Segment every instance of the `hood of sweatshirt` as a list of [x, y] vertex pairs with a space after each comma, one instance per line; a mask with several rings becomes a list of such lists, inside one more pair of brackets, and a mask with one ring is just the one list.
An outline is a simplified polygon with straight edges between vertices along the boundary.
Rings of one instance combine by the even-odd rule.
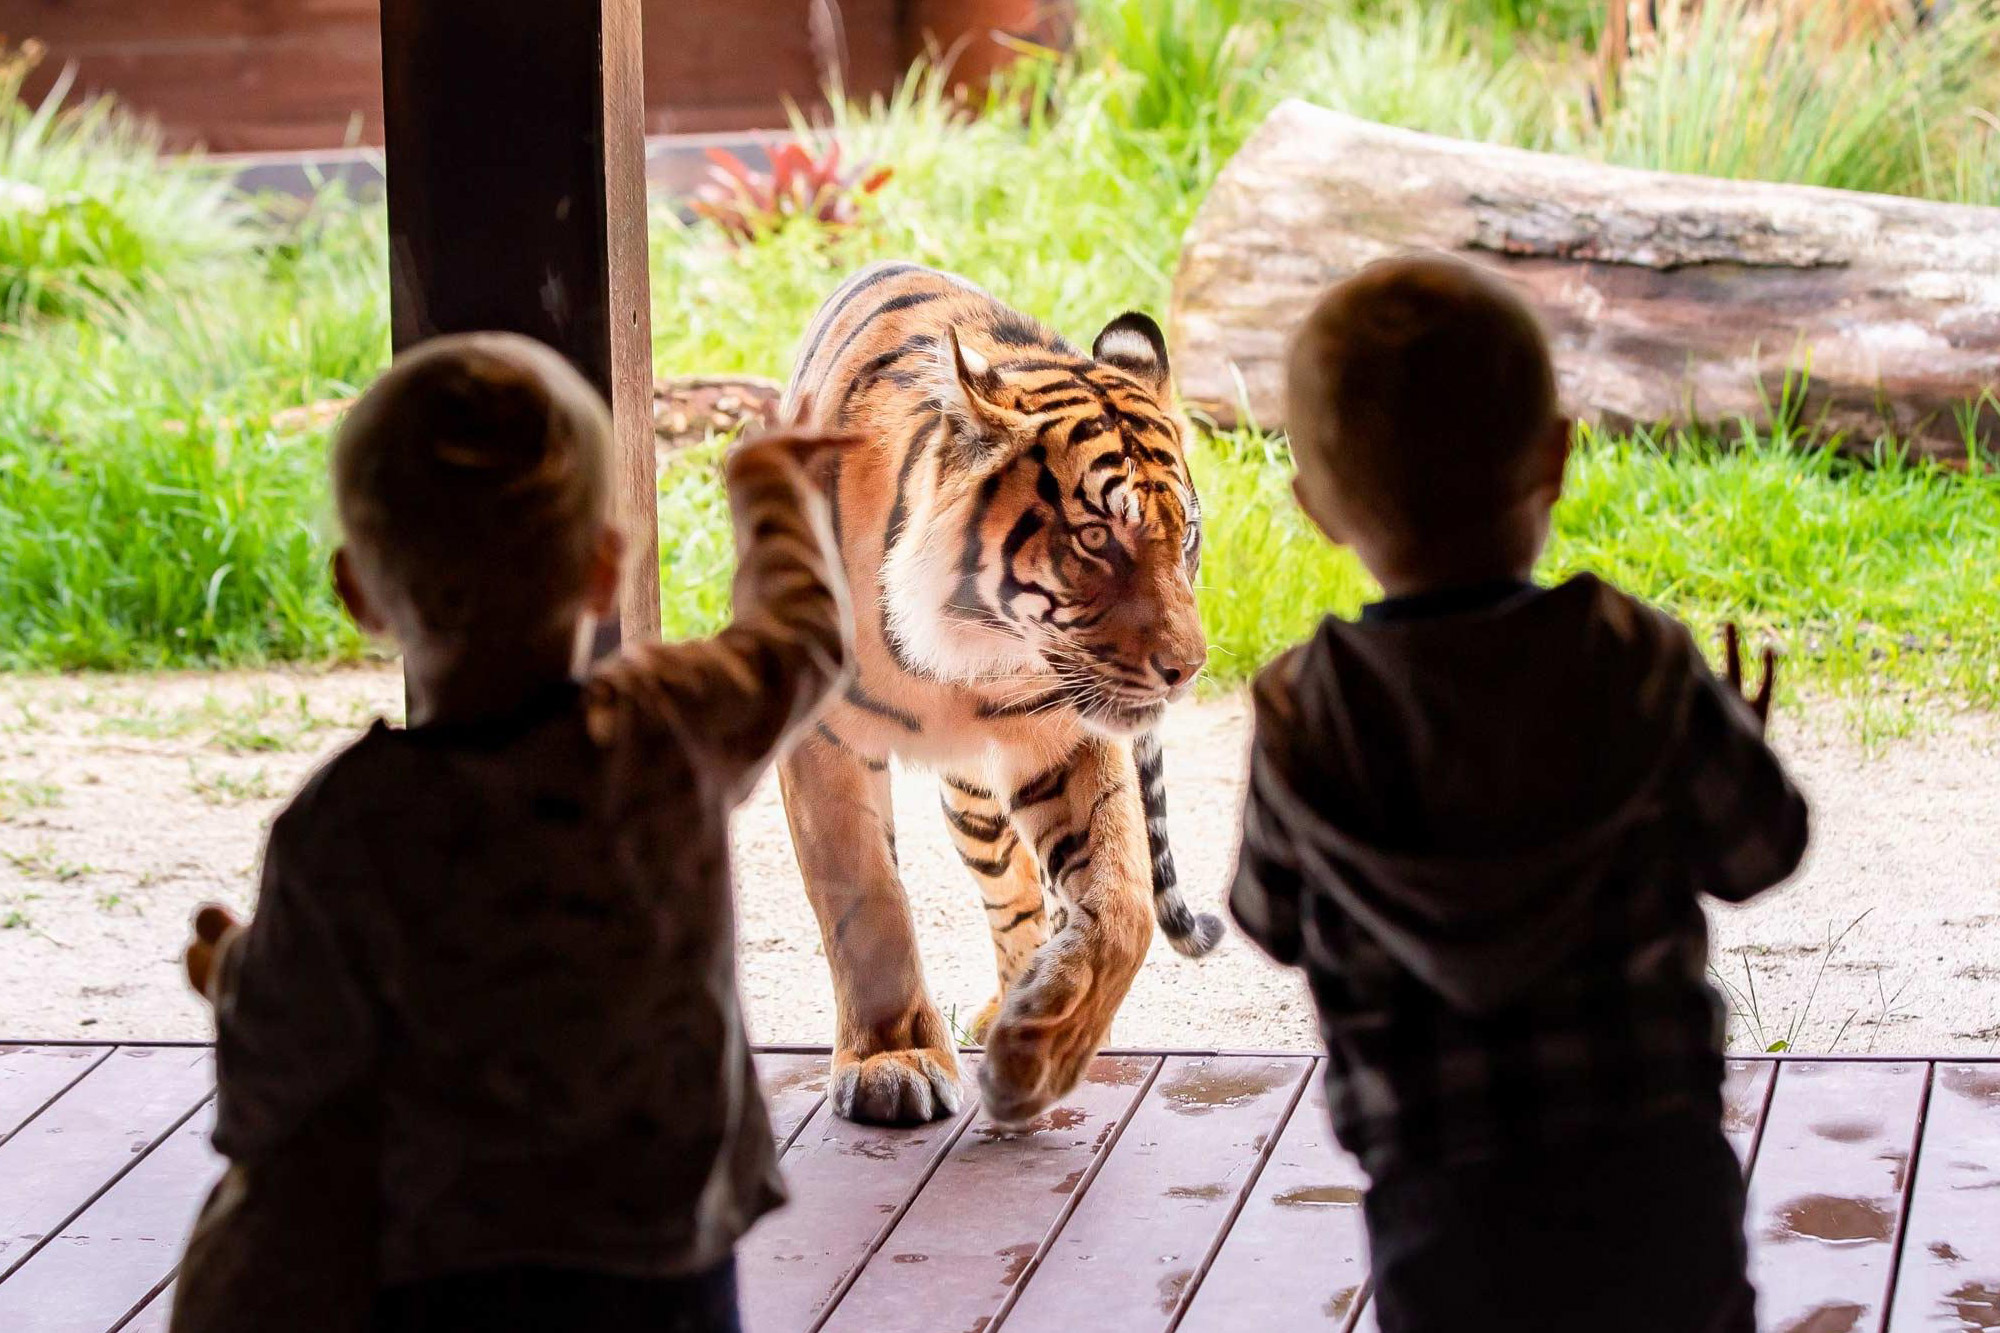
[[1586, 575], [1466, 613], [1356, 624], [1329, 618], [1311, 641], [1273, 665], [1257, 682], [1259, 795], [1280, 816], [1304, 872], [1405, 967], [1460, 1009], [1480, 1014], [1503, 1008], [1559, 966], [1584, 942], [1597, 896], [1614, 891], [1633, 826], [1660, 813], [1663, 777], [1676, 758], [1685, 716], [1704, 678], [1691, 637], [1680, 623]]

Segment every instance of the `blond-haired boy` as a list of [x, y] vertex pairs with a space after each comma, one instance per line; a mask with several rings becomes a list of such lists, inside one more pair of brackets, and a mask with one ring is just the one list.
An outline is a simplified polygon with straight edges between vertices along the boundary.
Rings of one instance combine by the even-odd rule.
[[211, 910], [199, 923], [189, 970], [216, 1000], [219, 1081], [216, 1144], [233, 1165], [202, 1223], [182, 1282], [176, 1329], [308, 1327], [321, 1308], [297, 1298], [326, 1275], [259, 1264], [258, 1238], [295, 1203], [281, 1196], [301, 1153], [345, 1139], [367, 1182], [342, 1216], [366, 1218], [369, 1326], [379, 1330], [735, 1330], [734, 1243], [783, 1195], [738, 1004], [727, 830], [729, 811], [845, 672], [847, 611], [823, 503], [802, 464], [833, 439], [780, 436], [738, 448], [726, 466], [739, 552], [733, 624], [701, 643], [635, 645], [593, 669], [583, 665], [595, 623], [615, 606], [622, 543], [610, 517], [609, 421], [600, 399], [554, 351], [515, 336], [478, 335], [433, 341], [399, 359], [354, 409], [335, 444], [333, 472], [343, 538], [335, 580], [355, 620], [401, 647], [409, 688], [409, 726], [375, 725], [308, 782], [271, 828], [256, 916], [243, 930]]

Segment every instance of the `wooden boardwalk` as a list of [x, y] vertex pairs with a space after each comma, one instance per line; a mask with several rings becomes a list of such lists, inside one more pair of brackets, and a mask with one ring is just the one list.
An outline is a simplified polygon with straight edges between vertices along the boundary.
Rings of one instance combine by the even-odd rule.
[[[1131, 1054], [1101, 1056], [1078, 1094], [1024, 1133], [999, 1132], [975, 1113], [916, 1131], [880, 1130], [839, 1121], [825, 1104], [823, 1054], [773, 1051], [759, 1057], [795, 1202], [760, 1225], [741, 1251], [747, 1329], [942, 1333], [1069, 1331], [1372, 1330], [1359, 1208], [1363, 1177], [1331, 1143], [1314, 1060], [1302, 1056]], [[2000, 1329], [2000, 1062], [1756, 1059], [1731, 1063], [1729, 1130], [1750, 1175], [1751, 1232], [1764, 1329], [1789, 1333], [1921, 1333]], [[0, 1329], [7, 1333], [158, 1333], [164, 1326], [178, 1250], [193, 1211], [218, 1168], [209, 1146], [211, 1054], [200, 1046], [0, 1046]]]

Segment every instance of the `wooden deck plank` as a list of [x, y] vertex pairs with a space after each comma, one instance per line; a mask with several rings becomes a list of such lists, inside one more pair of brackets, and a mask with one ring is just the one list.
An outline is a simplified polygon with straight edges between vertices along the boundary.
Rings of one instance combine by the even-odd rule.
[[1162, 1063], [1155, 1057], [1098, 1057], [1078, 1090], [1023, 1132], [1005, 1132], [979, 1116], [953, 1146], [910, 1209], [865, 1266], [826, 1324], [826, 1333], [927, 1333], [975, 1328], [996, 1313], [1071, 1202], [1090, 1165], [1110, 1142]]
[[1775, 1078], [1775, 1063], [1767, 1060], [1731, 1060], [1727, 1062], [1723, 1092], [1724, 1107], [1723, 1128], [1746, 1171], [1753, 1161]]
[[10, 1045], [0, 1047], [0, 1143], [4, 1143], [18, 1129], [59, 1094], [91, 1070], [109, 1051], [111, 1047], [45, 1047]]
[[1176, 1057], [1169, 1058], [1068, 1222], [1027, 1277], [1019, 1298], [998, 1323], [1009, 1333], [1048, 1333], [1088, 1326], [1096, 1333], [1165, 1329], [1234, 1210], [1314, 1063], [1307, 1057]]
[[212, 1057], [206, 1049], [122, 1047], [114, 1051], [56, 1101], [0, 1147], [0, 1278], [24, 1261], [38, 1243], [65, 1223], [97, 1193], [186, 1117], [208, 1095], [212, 1084]]
[[174, 1285], [170, 1283], [128, 1322], [117, 1329], [115, 1333], [166, 1333], [170, 1319], [174, 1294]]
[[1934, 1333], [1940, 1329], [2000, 1329], [2000, 1063], [1940, 1063], [1934, 1070], [1926, 1124], [1914, 1178], [1889, 1333]]
[[1304, 1096], [1296, 1107], [1243, 1209], [1191, 1301], [1178, 1333], [1230, 1333], [1243, 1329], [1344, 1328], [1359, 1308], [1368, 1272], [1365, 1226], [1360, 1206], [1368, 1181], [1358, 1162], [1339, 1148], [1333, 1136], [1325, 1096], [1323, 1063], [1314, 1069]]
[[49, 1243], [0, 1284], [0, 1328], [10, 1333], [105, 1333], [142, 1304], [173, 1271], [199, 1202], [218, 1174], [220, 1161], [208, 1144], [213, 1104], [208, 1102]]
[[1760, 1328], [1770, 1330], [1879, 1330], [1893, 1274], [1894, 1241], [1904, 1204], [1907, 1170], [1929, 1071], [1923, 1063], [1851, 1063], [1787, 1062], [1778, 1072], [1766, 1124], [1749, 1184], [1748, 1226], [1752, 1277], [1759, 1291]]
[[768, 1104], [774, 1141], [781, 1146], [786, 1145], [818, 1109], [826, 1090], [830, 1065], [828, 1055], [822, 1054], [758, 1053], [755, 1058], [759, 1081]]
[[977, 1104], [973, 1058], [961, 1058], [967, 1106], [957, 1117], [916, 1128], [895, 1129], [855, 1124], [833, 1114], [831, 1105], [823, 1101], [787, 1150], [781, 1162], [791, 1202], [763, 1220], [740, 1245], [738, 1255], [743, 1323], [749, 1329], [806, 1331], [843, 1290], [848, 1281], [879, 1244], [966, 1125]]
[[[1303, 1057], [1105, 1056], [1114, 1076], [1095, 1076], [1046, 1126], [1022, 1136], [988, 1132], [976, 1116], [908, 1132], [840, 1123], [824, 1105], [825, 1055], [775, 1053], [757, 1057], [795, 1202], [754, 1231], [742, 1254], [746, 1326], [767, 1329], [947, 1333], [984, 1326], [1020, 1333], [1081, 1327], [1207, 1333], [1311, 1327], [1374, 1333], [1358, 1199], [1365, 1178], [1331, 1141], [1319, 1080]], [[1751, 1239], [1764, 1330], [1923, 1333], [1940, 1327], [2000, 1328], [2000, 1062], [1731, 1061], [1724, 1128], [1751, 1173]], [[207, 1145], [209, 1108], [172, 1127], [207, 1095], [211, 1056], [204, 1048], [13, 1047], [0, 1049], [0, 1331], [23, 1333], [165, 1333], [173, 1272], [188, 1223], [219, 1165]], [[1930, 1112], [1913, 1170], [1910, 1164], [1928, 1084]]]
[[[1727, 1064], [1722, 1081], [1722, 1127], [1746, 1172], [1756, 1157], [1778, 1069], [1777, 1062], [1735, 1059]], [[1356, 1228], [1363, 1232], [1359, 1276], [1362, 1283], [1362, 1298], [1350, 1325], [1350, 1333], [1379, 1333], [1374, 1302], [1366, 1300], [1366, 1278], [1368, 1274], [1368, 1252], [1366, 1248], [1366, 1230], [1356, 1218]], [[1192, 1321], [1182, 1324], [1182, 1333], [1191, 1333]], [[1300, 1253], [1295, 1246], [1288, 1253]], [[1216, 1329], [1229, 1326], [1216, 1323]]]

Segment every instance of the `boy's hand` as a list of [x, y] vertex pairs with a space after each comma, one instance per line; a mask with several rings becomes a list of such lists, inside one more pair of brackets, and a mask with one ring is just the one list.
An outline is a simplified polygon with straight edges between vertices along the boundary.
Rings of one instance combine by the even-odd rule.
[[1745, 699], [1761, 727], [1767, 726], [1775, 680], [1776, 653], [1772, 647], [1766, 646], [1762, 652], [1762, 678], [1755, 695], [1746, 693], [1744, 685], [1739, 627], [1732, 621], [1724, 624], [1725, 678], [1730, 687]]
[[217, 947], [225, 935], [239, 923], [237, 919], [227, 908], [210, 903], [198, 909], [191, 923], [193, 935], [184, 952], [184, 964], [187, 977], [194, 990], [206, 998], [214, 970]]

